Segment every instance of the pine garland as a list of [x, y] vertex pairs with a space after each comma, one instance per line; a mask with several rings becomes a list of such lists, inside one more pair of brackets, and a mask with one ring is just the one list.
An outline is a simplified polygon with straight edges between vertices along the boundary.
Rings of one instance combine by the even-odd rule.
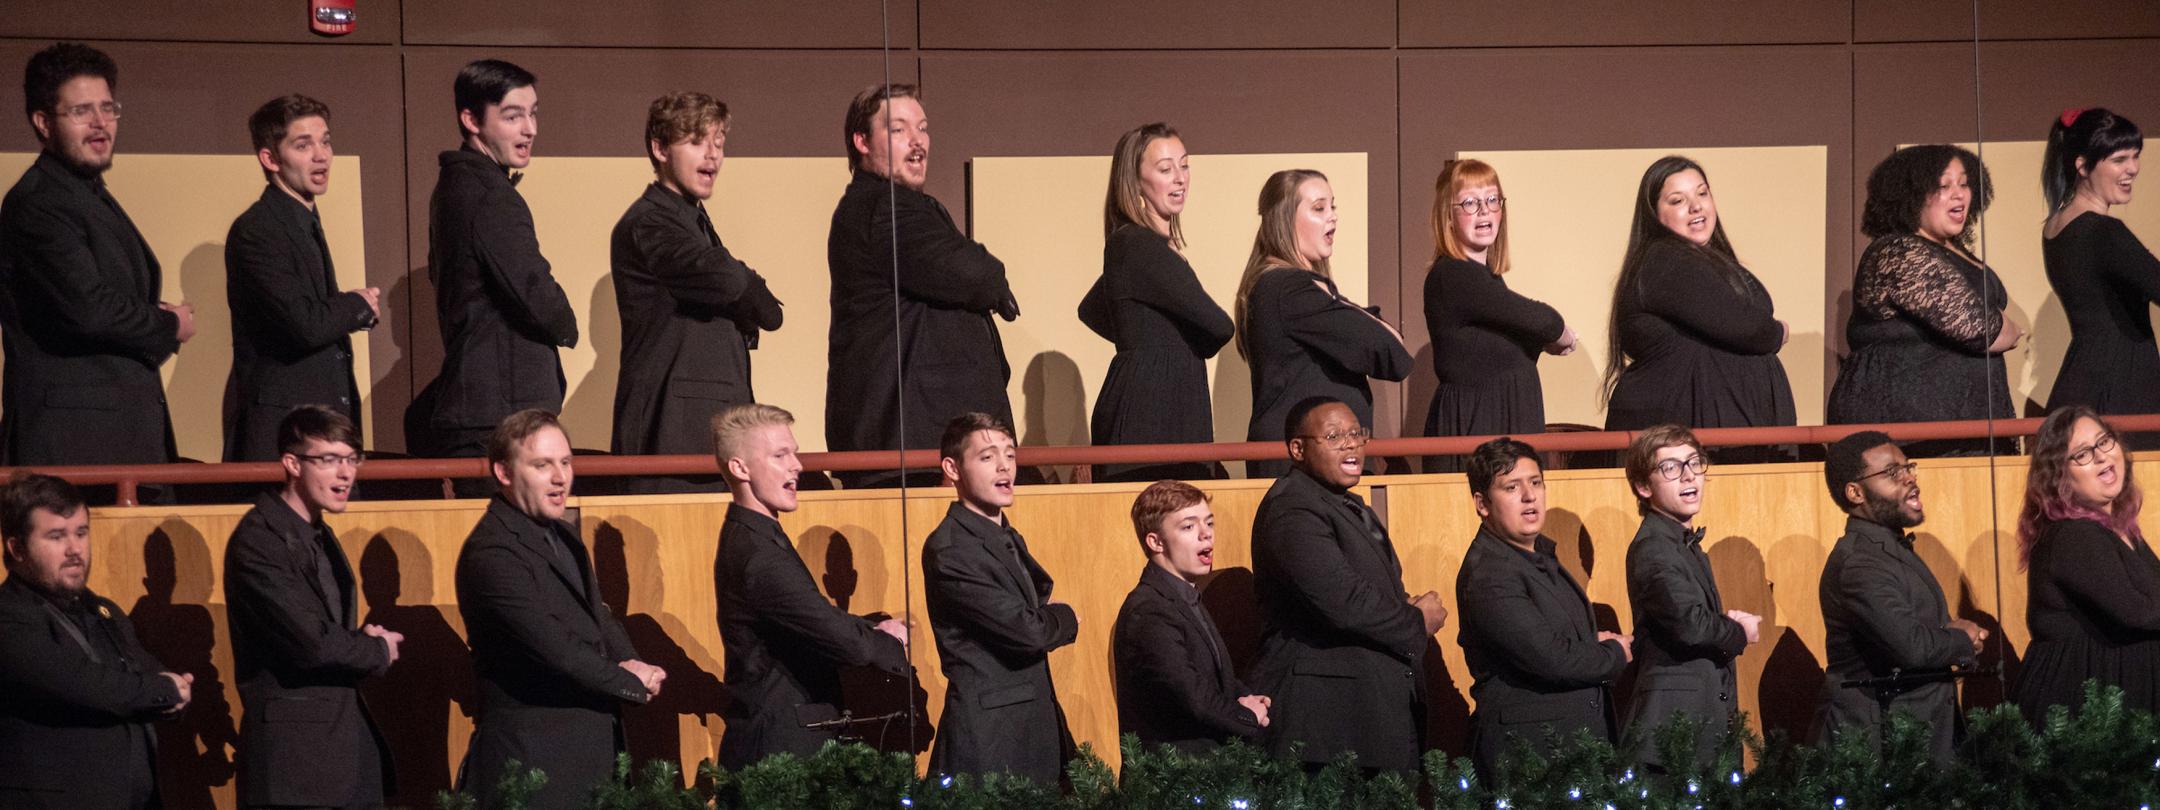
[[[2160, 807], [2160, 719], [2125, 706], [2121, 690], [2088, 682], [2079, 708], [2054, 707], [2037, 730], [2010, 705], [1973, 710], [1954, 762], [1933, 762], [1927, 725], [1904, 713], [1892, 715], [1878, 748], [1864, 735], [1847, 735], [1824, 747], [1796, 743], [1777, 733], [1763, 741], [1737, 718], [1707, 766], [1656, 772], [1630, 762], [1637, 740], [1612, 744], [1583, 735], [1546, 757], [1518, 745], [1486, 785], [1465, 759], [1427, 751], [1417, 785], [1399, 774], [1366, 775], [1348, 755], [1316, 771], [1238, 743], [1196, 758], [1122, 739], [1123, 773], [1117, 775], [1086, 745], [1067, 769], [1070, 793], [1001, 775], [916, 775], [914, 758], [857, 744], [831, 744], [809, 759], [782, 754], [733, 773], [702, 762], [692, 788], [680, 788], [680, 771], [671, 761], [649, 761], [634, 775], [627, 755], [619, 760], [612, 780], [595, 788], [590, 806], [599, 810], [732, 810], [736, 808], [830, 808], [838, 810], [1326, 810], [1354, 807], [1381, 810], [1734, 810], [1946, 808], [2017, 810]], [[500, 784], [500, 801], [484, 809], [464, 794], [439, 794], [441, 810], [521, 810], [546, 776], [512, 763]], [[1663, 762], [1695, 763], [1695, 727], [1683, 720], [1656, 731], [1651, 742]]]

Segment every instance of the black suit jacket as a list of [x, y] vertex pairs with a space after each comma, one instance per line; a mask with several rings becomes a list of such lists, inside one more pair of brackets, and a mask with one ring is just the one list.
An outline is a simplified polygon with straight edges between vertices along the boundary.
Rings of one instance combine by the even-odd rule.
[[622, 326], [621, 372], [616, 391], [612, 453], [630, 455], [710, 453], [712, 416], [733, 405], [754, 402], [750, 354], [760, 330], [779, 329], [783, 311], [762, 277], [723, 247], [701, 204], [656, 183], [649, 186], [616, 224], [611, 239], [611, 269]]
[[837, 728], [811, 729], [804, 724], [837, 719], [843, 699], [839, 666], [874, 666], [905, 677], [909, 667], [906, 648], [866, 619], [848, 614], [827, 599], [777, 521], [736, 504], [729, 504], [714, 567], [719, 621], [725, 655], [725, 680], [734, 698], [725, 715], [726, 726], [720, 748], [720, 764], [735, 770], [784, 751], [807, 757], [836, 736]]
[[274, 184], [230, 226], [226, 244], [227, 295], [232, 319], [233, 363], [224, 398], [224, 461], [274, 461], [278, 456], [276, 430], [283, 418], [296, 406], [314, 404], [335, 408], [360, 425], [360, 395], [354, 376], [350, 333], [373, 326], [376, 314], [359, 294], [338, 291], [326, 242], [318, 241], [321, 225], [317, 213]]
[[1197, 588], [1155, 564], [1148, 563], [1120, 608], [1113, 631], [1113, 658], [1120, 734], [1134, 734], [1146, 746], [1166, 744], [1190, 754], [1202, 754], [1236, 737], [1257, 743], [1261, 729], [1254, 714], [1236, 701], [1251, 692], [1238, 680], [1219, 631], [1200, 603]]
[[1461, 621], [1459, 638], [1473, 679], [1472, 758], [1481, 772], [1490, 773], [1514, 736], [1546, 748], [1583, 730], [1611, 741], [1615, 725], [1609, 685], [1627, 666], [1626, 652], [1617, 641], [1599, 642], [1587, 595], [1556, 560], [1553, 540], [1537, 537], [1535, 558], [1481, 526], [1465, 556], [1455, 587]]
[[104, 190], [102, 179], [79, 177], [51, 154], [41, 154], [0, 204], [0, 347], [4, 347], [5, 367], [0, 378], [0, 465], [162, 463], [174, 459], [173, 438], [158, 366], [178, 350], [177, 316], [160, 309], [161, 266], [124, 211]]
[[616, 753], [623, 750], [620, 716], [623, 703], [644, 703], [651, 697], [638, 679], [619, 664], [638, 657], [625, 631], [603, 600], [585, 547], [571, 525], [529, 517], [498, 495], [489, 500], [486, 513], [465, 541], [456, 563], [456, 595], [474, 660], [479, 706], [473, 741], [459, 783], [489, 806], [507, 759], [547, 773], [549, 781], [531, 802], [534, 808], [586, 807], [592, 787], [611, 776]]
[[436, 305], [445, 348], [442, 370], [420, 399], [434, 403], [428, 427], [447, 433], [490, 430], [509, 414], [531, 407], [560, 411], [566, 387], [557, 348], [575, 347], [579, 333], [575, 313], [540, 252], [529, 207], [503, 168], [490, 157], [467, 148], [440, 153], [440, 175], [430, 203], [429, 275], [436, 289]]
[[[1404, 346], [1380, 321], [1340, 295], [1332, 280], [1297, 268], [1279, 267], [1264, 271], [1251, 290], [1244, 324], [1251, 375], [1252, 407], [1247, 434], [1248, 441], [1282, 441], [1285, 417], [1297, 403], [1318, 395], [1344, 401], [1367, 427], [1376, 427], [1369, 377], [1400, 382], [1412, 372], [1412, 358]], [[1248, 477], [1277, 477], [1290, 467], [1286, 460], [1248, 462]]]
[[1626, 570], [1635, 639], [1634, 658], [1637, 671], [1630, 708], [1630, 729], [1639, 731], [1638, 762], [1658, 762], [1654, 733], [1676, 713], [1685, 713], [1703, 724], [1698, 735], [1697, 764], [1706, 766], [1726, 732], [1739, 693], [1733, 661], [1747, 645], [1745, 629], [1726, 615], [1708, 557], [1701, 548], [1702, 530], [1689, 531], [1663, 513], [1649, 511], [1627, 553]]
[[930, 771], [946, 773], [1012, 772], [1045, 785], [1055, 785], [1074, 746], [1052, 683], [1047, 654], [1076, 640], [1078, 619], [1071, 606], [1048, 604], [1054, 581], [1032, 558], [1020, 533], [954, 503], [925, 543], [922, 560], [925, 599], [943, 673], [948, 680], [945, 705], [929, 763]]
[[[1856, 731], [1878, 740], [1884, 715], [1871, 689], [1842, 687], [1844, 681], [1887, 677], [1894, 671], [1936, 670], [1975, 663], [1972, 645], [1966, 633], [1946, 627], [1951, 619], [1942, 587], [1912, 549], [1912, 537], [1859, 517], [1849, 517], [1846, 529], [1827, 559], [1818, 589], [1826, 626], [1826, 679], [1817, 719], [1823, 734]], [[1947, 761], [1953, 750], [1959, 718], [1954, 685], [1946, 681], [1921, 685], [1895, 697], [1891, 710], [1909, 712], [1934, 726], [1933, 752], [1937, 761]]]
[[[826, 439], [833, 451], [892, 449], [904, 429], [906, 448], [936, 448], [946, 422], [962, 412], [987, 412], [1011, 424], [1011, 407], [1005, 390], [1010, 371], [991, 312], [1017, 313], [1002, 262], [962, 233], [938, 200], [869, 172], [857, 171], [834, 212], [828, 242], [832, 313], [826, 407]], [[896, 344], [907, 378], [904, 392], [896, 379]], [[899, 424], [898, 411], [904, 400], [906, 424]], [[895, 238], [898, 250], [897, 293], [894, 260]], [[899, 295], [897, 329], [894, 295]]]
[[1401, 771], [1416, 770], [1424, 739], [1423, 658], [1428, 640], [1421, 612], [1408, 603], [1400, 563], [1383, 522], [1354, 493], [1332, 490], [1295, 467], [1272, 485], [1257, 511], [1253, 531], [1254, 586], [1263, 622], [1261, 649], [1252, 674], [1253, 684], [1272, 699], [1268, 743], [1280, 755], [1293, 743], [1303, 743], [1302, 760], [1311, 763], [1328, 762], [1344, 751], [1355, 752], [1362, 766]]
[[[266, 493], [239, 522], [225, 550], [224, 585], [237, 681], [243, 705], [238, 779], [240, 802], [250, 805], [341, 806], [353, 799], [358, 781], [377, 776], [386, 790], [390, 787], [388, 749], [358, 691], [360, 681], [389, 667], [387, 644], [359, 631], [355, 578], [347, 558], [325, 525], [304, 520], [276, 493]], [[381, 775], [364, 775], [356, 768], [370, 759], [383, 765]], [[318, 558], [326, 562], [331, 579], [325, 583], [318, 572]], [[374, 748], [372, 759], [360, 746]]]
[[142, 647], [126, 614], [112, 602], [87, 591], [81, 598], [92, 617], [86, 629], [12, 573], [0, 587], [0, 753], [0, 802], [12, 807], [97, 808], [141, 807], [130, 802], [131, 787], [154, 784], [154, 734], [150, 723], [176, 704], [179, 696], [160, 664]]

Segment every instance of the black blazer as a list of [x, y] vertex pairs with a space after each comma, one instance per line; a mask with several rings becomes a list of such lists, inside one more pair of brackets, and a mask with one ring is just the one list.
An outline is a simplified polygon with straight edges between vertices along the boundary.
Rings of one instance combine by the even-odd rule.
[[[224, 587], [238, 687], [245, 710], [241, 727], [238, 776], [240, 802], [249, 805], [338, 806], [353, 800], [361, 764], [369, 759], [362, 746], [373, 747], [384, 791], [391, 790], [389, 751], [358, 691], [360, 681], [389, 667], [387, 644], [359, 631], [356, 582], [348, 560], [326, 525], [303, 520], [278, 494], [266, 492], [239, 522], [225, 550]], [[318, 571], [318, 558], [327, 563], [328, 582]]]
[[[1090, 330], [1117, 345], [1091, 413], [1092, 444], [1207, 443], [1215, 440], [1206, 359], [1213, 357], [1234, 337], [1234, 321], [1208, 294], [1189, 263], [1171, 247], [1166, 238], [1145, 227], [1128, 223], [1114, 230], [1105, 241], [1102, 274], [1080, 303], [1077, 315]], [[1109, 465], [1098, 468], [1098, 480], [1144, 474], [1152, 477], [1211, 477], [1211, 464], [1178, 465]]]
[[750, 353], [761, 330], [777, 330], [782, 324], [782, 307], [760, 275], [735, 257], [721, 243], [702, 204], [654, 183], [631, 205], [614, 228], [611, 240], [611, 270], [622, 327], [621, 370], [616, 391], [611, 453], [626, 455], [710, 453], [712, 447], [710, 419], [732, 405], [754, 402]]
[[547, 773], [547, 785], [532, 798], [532, 808], [586, 807], [592, 787], [611, 776], [616, 754], [623, 749], [620, 714], [623, 703], [645, 703], [650, 697], [639, 679], [618, 665], [638, 656], [622, 626], [604, 602], [586, 549], [573, 527], [561, 522], [544, 523], [522, 513], [499, 495], [488, 500], [487, 511], [465, 541], [456, 564], [456, 595], [474, 660], [479, 705], [472, 745], [460, 774], [460, 788], [476, 795], [483, 807], [491, 804], [506, 759]]
[[173, 436], [158, 367], [178, 350], [177, 316], [160, 309], [161, 266], [124, 211], [105, 191], [102, 180], [77, 176], [51, 154], [41, 154], [0, 203], [0, 346], [5, 352], [4, 372], [0, 372], [0, 465], [162, 463], [174, 459]]
[[1465, 556], [1455, 585], [1461, 623], [1459, 637], [1473, 681], [1472, 759], [1481, 773], [1490, 773], [1515, 736], [1546, 749], [1584, 729], [1606, 740], [1613, 739], [1615, 723], [1609, 684], [1627, 667], [1626, 652], [1617, 641], [1600, 642], [1587, 595], [1556, 560], [1554, 541], [1540, 535], [1533, 557], [1481, 526]]
[[727, 684], [734, 698], [726, 712], [719, 759], [722, 766], [737, 770], [782, 751], [807, 758], [838, 733], [838, 728], [810, 729], [804, 724], [837, 719], [843, 701], [840, 666], [874, 666], [905, 677], [909, 670], [906, 648], [868, 621], [836, 607], [820, 590], [778, 521], [735, 504], [728, 506], [714, 567]]
[[1076, 640], [1077, 617], [1070, 605], [1048, 605], [1054, 581], [1032, 558], [1020, 533], [954, 503], [924, 544], [922, 560], [925, 598], [942, 671], [948, 680], [944, 709], [928, 766], [933, 773], [1011, 773], [1056, 786], [1074, 746], [1052, 683], [1047, 654]]
[[10, 807], [100, 808], [141, 807], [129, 798], [140, 788], [155, 788], [153, 722], [177, 703], [179, 695], [159, 663], [142, 647], [126, 614], [112, 602], [87, 591], [81, 598], [89, 617], [84, 627], [13, 574], [0, 587], [0, 753], [0, 803]]
[[225, 249], [228, 300], [232, 319], [233, 363], [224, 398], [224, 461], [274, 461], [279, 455], [276, 432], [282, 419], [296, 406], [314, 404], [335, 408], [360, 425], [360, 394], [354, 375], [350, 333], [374, 326], [376, 315], [359, 294], [339, 291], [318, 214], [273, 184], [230, 226]]
[[[1400, 382], [1412, 371], [1412, 359], [1403, 345], [1378, 319], [1339, 295], [1333, 281], [1295, 267], [1278, 267], [1263, 272], [1249, 294], [1245, 323], [1253, 405], [1246, 440], [1282, 442], [1284, 419], [1299, 401], [1323, 395], [1346, 402], [1366, 428], [1376, 428], [1369, 377]], [[1274, 477], [1288, 469], [1288, 461], [1248, 462], [1248, 477]]]
[[[858, 170], [833, 213], [828, 243], [832, 314], [826, 404], [826, 440], [832, 451], [893, 449], [896, 436], [904, 433], [907, 448], [936, 448], [946, 422], [962, 412], [983, 411], [1011, 424], [1011, 409], [1005, 388], [1011, 372], [991, 312], [1018, 316], [1002, 262], [960, 231], [947, 211], [934, 197]], [[896, 344], [907, 376], [904, 393], [896, 380]], [[898, 251], [898, 321], [895, 325], [895, 238]], [[898, 422], [898, 406], [905, 401], [905, 426]]]
[[435, 287], [437, 313], [445, 350], [441, 372], [419, 398], [434, 403], [428, 427], [445, 432], [490, 430], [511, 413], [532, 407], [560, 411], [566, 387], [557, 349], [575, 347], [579, 336], [576, 315], [539, 248], [530, 210], [503, 167], [478, 151], [459, 149], [439, 154], [440, 175], [429, 205], [429, 277]]
[[1700, 546], [1703, 529], [1687, 530], [1664, 513], [1647, 512], [1625, 558], [1628, 590], [1633, 613], [1635, 677], [1630, 710], [1629, 729], [1639, 732], [1637, 762], [1658, 763], [1654, 733], [1676, 713], [1685, 713], [1703, 725], [1697, 738], [1697, 767], [1707, 767], [1737, 707], [1737, 681], [1733, 661], [1747, 645], [1745, 629], [1726, 615], [1710, 563]]
[[1234, 738], [1257, 743], [1261, 729], [1254, 714], [1236, 701], [1251, 692], [1237, 678], [1219, 630], [1199, 600], [1198, 588], [1157, 565], [1148, 563], [1120, 608], [1113, 631], [1113, 658], [1120, 734], [1134, 734], [1144, 746], [1169, 745], [1188, 754], [1202, 754]]
[[[1912, 537], [1858, 517], [1848, 517], [1846, 531], [1828, 556], [1818, 587], [1826, 628], [1826, 679], [1816, 720], [1822, 734], [1856, 731], [1877, 739], [1885, 717], [1872, 690], [1842, 687], [1844, 681], [1886, 677], [1896, 670], [1933, 670], [1975, 663], [1970, 637], [1947, 626], [1951, 619], [1942, 587], [1911, 548]], [[1946, 681], [1920, 685], [1894, 698], [1892, 711], [1907, 711], [1934, 727], [1933, 751], [1937, 762], [1946, 761], [1953, 751], [1958, 719], [1955, 686]]]
[[1271, 699], [1268, 747], [1282, 756], [1293, 743], [1304, 743], [1301, 758], [1308, 763], [1326, 763], [1345, 751], [1356, 752], [1361, 766], [1401, 771], [1416, 770], [1424, 739], [1423, 660], [1429, 639], [1420, 610], [1410, 605], [1402, 583], [1402, 568], [1384, 524], [1354, 493], [1333, 491], [1295, 467], [1272, 485], [1256, 513], [1253, 531], [1254, 588], [1261, 612], [1263, 635], [1251, 682]]

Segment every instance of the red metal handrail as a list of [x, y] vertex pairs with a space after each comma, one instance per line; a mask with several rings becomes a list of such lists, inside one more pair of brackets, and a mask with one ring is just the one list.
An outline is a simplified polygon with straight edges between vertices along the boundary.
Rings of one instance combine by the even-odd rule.
[[[2036, 432], [2042, 419], [1977, 420], [1859, 425], [1702, 429], [1694, 432], [1706, 446], [1734, 446], [1828, 443], [1862, 430], [1880, 430], [1901, 441], [2023, 436]], [[1281, 442], [1091, 446], [1032, 446], [1018, 448], [1021, 464], [1047, 466], [1271, 460], [1287, 458]], [[120, 505], [135, 505], [139, 485], [274, 482], [282, 477], [281, 465], [270, 462], [245, 463], [56, 466], [33, 468], [84, 485], [115, 485]], [[577, 459], [578, 473], [587, 476], [679, 475], [718, 474], [717, 462], [708, 455], [658, 455], [654, 456], [588, 456]], [[903, 453], [892, 451], [817, 452], [801, 454], [805, 469], [835, 472], [886, 470], [902, 466], [929, 471], [938, 464], [936, 449], [914, 449]], [[372, 461], [361, 468], [360, 478], [376, 480], [483, 478], [490, 476], [484, 459], [388, 459]], [[1493, 436], [1374, 439], [1365, 451], [1371, 457], [1402, 457], [1466, 454]], [[1537, 433], [1517, 437], [1542, 452], [1623, 450], [1636, 434], [1630, 431]], [[2119, 431], [2160, 433], [2160, 414], [2107, 417]], [[23, 468], [0, 467], [0, 480]]]

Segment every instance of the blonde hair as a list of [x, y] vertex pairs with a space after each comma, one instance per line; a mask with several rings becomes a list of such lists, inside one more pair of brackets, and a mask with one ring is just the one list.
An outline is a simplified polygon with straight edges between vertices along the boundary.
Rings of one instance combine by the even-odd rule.
[[1306, 269], [1324, 278], [1331, 278], [1328, 259], [1319, 259], [1306, 266], [1297, 248], [1294, 222], [1301, 202], [1297, 189], [1308, 180], [1328, 181], [1320, 171], [1305, 169], [1291, 169], [1276, 172], [1265, 181], [1259, 195], [1257, 207], [1261, 220], [1255, 236], [1253, 248], [1241, 277], [1234, 304], [1236, 343], [1241, 358], [1249, 358], [1251, 351], [1249, 335], [1249, 298], [1258, 280], [1267, 271], [1283, 267], [1294, 267]]
[[[1148, 219], [1148, 205], [1142, 192], [1141, 178], [1147, 149], [1157, 140], [1179, 137], [1177, 131], [1166, 123], [1157, 122], [1144, 125], [1124, 133], [1116, 143], [1104, 208], [1104, 235], [1106, 239], [1119, 227], [1126, 224], [1146, 226]], [[1182, 249], [1185, 245], [1178, 214], [1163, 215], [1168, 227], [1167, 237], [1174, 248]]]
[[791, 413], [778, 407], [759, 403], [748, 403], [731, 407], [714, 416], [710, 422], [716, 459], [724, 472], [728, 459], [739, 457], [741, 441], [753, 430], [776, 425], [791, 426], [795, 420]]
[[[1454, 226], [1455, 200], [1465, 189], [1488, 185], [1492, 186], [1499, 197], [1504, 195], [1496, 170], [1488, 164], [1475, 159], [1449, 160], [1436, 180], [1436, 194], [1431, 221], [1435, 250], [1435, 262], [1442, 258], [1469, 259], [1468, 252]], [[1494, 211], [1500, 214], [1495, 241], [1488, 249], [1485, 264], [1494, 276], [1504, 275], [1509, 270], [1507, 245], [1508, 219], [1503, 211]]]

